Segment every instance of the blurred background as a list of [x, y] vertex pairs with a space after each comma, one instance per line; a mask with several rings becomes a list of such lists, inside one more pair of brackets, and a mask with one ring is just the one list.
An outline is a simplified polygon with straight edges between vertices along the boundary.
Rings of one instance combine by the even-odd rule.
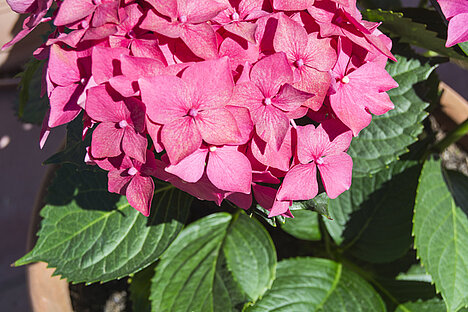
[[[17, 89], [18, 79], [13, 77], [21, 71], [24, 63], [31, 57], [32, 53], [42, 42], [41, 34], [46, 30], [41, 28], [35, 31], [11, 49], [0, 52], [0, 227], [0, 311], [30, 311], [27, 292], [27, 287], [24, 267], [14, 268], [10, 265], [25, 253], [31, 211], [34, 205], [36, 194], [39, 188], [46, 169], [41, 163], [56, 152], [64, 139], [65, 133], [64, 126], [53, 130], [43, 150], [39, 150], [39, 126], [20, 123], [15, 115], [13, 107], [18, 102]], [[468, 100], [468, 75], [466, 71], [453, 64], [443, 64], [437, 71], [441, 79]], [[11, 11], [5, 1], [0, 1], [0, 45], [6, 44], [21, 28], [23, 19]], [[417, 6], [419, 0], [402, 1], [407, 5]]]

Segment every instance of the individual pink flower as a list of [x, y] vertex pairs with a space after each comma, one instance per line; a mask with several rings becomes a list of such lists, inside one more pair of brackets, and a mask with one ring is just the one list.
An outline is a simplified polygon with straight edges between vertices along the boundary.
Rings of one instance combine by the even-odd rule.
[[[156, 0], [147, 0], [156, 10], [160, 14], [165, 17], [162, 17], [153, 11], [149, 11], [141, 24], [141, 28], [153, 31], [171, 38], [181, 38], [184, 43], [189, 47], [194, 54], [204, 59], [209, 59], [216, 58], [218, 53], [217, 48], [216, 36], [212, 26], [205, 22], [210, 20], [227, 7], [227, 6], [213, 0], [168, 0], [164, 1]], [[171, 19], [168, 22], [167, 18]]]
[[339, 45], [339, 55], [337, 63], [333, 69], [333, 73], [336, 83], [329, 97], [331, 107], [338, 118], [348, 127], [352, 130], [354, 135], [356, 135], [371, 122], [372, 117], [371, 113], [377, 115], [381, 115], [394, 108], [394, 106], [386, 92], [387, 91], [398, 86], [398, 85], [379, 62], [368, 62], [357, 68], [355, 68], [350, 60], [352, 55], [353, 47], [353, 43], [345, 38], [341, 38]]
[[257, 27], [257, 24], [252, 21], [258, 18], [270, 14], [262, 10], [264, 0], [224, 0], [226, 1], [219, 1], [225, 3], [229, 7], [217, 15], [213, 20], [222, 26], [227, 31], [233, 34], [237, 35], [254, 44], [256, 43], [254, 35]]
[[448, 21], [448, 34], [446, 43], [446, 47], [450, 47], [456, 44], [468, 41], [468, 1], [464, 0], [437, 0], [441, 8], [444, 15]]
[[158, 76], [151, 78], [139, 79], [142, 100], [146, 104], [148, 117], [154, 122], [163, 125], [161, 132], [161, 139], [173, 166], [197, 150], [204, 140], [209, 145], [220, 145], [236, 143], [241, 139], [241, 134], [233, 114], [225, 108], [231, 97], [234, 84], [228, 60], [225, 56], [224, 58], [197, 63], [187, 68], [183, 73], [181, 78], [174, 76]]
[[116, 157], [123, 153], [141, 163], [145, 163], [146, 157], [147, 140], [143, 132], [145, 128], [145, 105], [135, 98], [126, 98], [122, 100], [117, 100], [113, 99], [104, 85], [89, 89], [86, 105], [86, 112], [93, 120], [101, 123], [93, 130], [91, 149], [93, 158], [99, 158]]
[[307, 92], [315, 94], [315, 96], [307, 101], [304, 105], [316, 111], [320, 108], [327, 93], [331, 78], [329, 72], [334, 65], [337, 58], [335, 50], [331, 47], [331, 39], [327, 38], [323, 39], [318, 39], [318, 32], [308, 34], [304, 27], [295, 21], [283, 14], [279, 18], [278, 25], [273, 42], [275, 51], [285, 53], [294, 72], [294, 87]]
[[108, 188], [109, 192], [117, 193], [126, 196], [130, 205], [145, 216], [149, 216], [150, 212], [151, 204], [154, 193], [154, 182], [150, 175], [154, 175], [157, 169], [157, 164], [153, 154], [147, 150], [146, 163], [142, 163], [124, 156], [124, 158], [119, 169], [111, 169], [108, 174]]
[[317, 175], [316, 170], [318, 169], [327, 195], [331, 198], [335, 198], [350, 187], [351, 183], [352, 169], [352, 160], [350, 156], [344, 152], [348, 148], [352, 138], [352, 133], [344, 127], [339, 121], [333, 120], [323, 121], [316, 129], [313, 125], [302, 126], [297, 127], [297, 156], [299, 163], [292, 167], [287, 173], [276, 197], [278, 201], [293, 200], [308, 200], [313, 198], [317, 195], [318, 191]]
[[241, 83], [236, 85], [233, 97], [231, 101], [232, 105], [245, 107], [249, 109], [257, 133], [260, 138], [274, 147], [279, 150], [281, 146], [289, 128], [289, 119], [286, 113], [294, 110], [301, 106], [305, 101], [314, 95], [296, 89], [289, 84], [293, 82], [293, 73], [284, 53], [276, 53], [261, 60], [252, 67], [250, 74], [250, 82]]

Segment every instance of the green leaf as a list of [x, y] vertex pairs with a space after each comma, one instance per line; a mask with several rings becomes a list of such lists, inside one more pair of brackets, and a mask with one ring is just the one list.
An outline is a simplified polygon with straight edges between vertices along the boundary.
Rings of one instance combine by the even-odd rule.
[[308, 210], [297, 210], [293, 212], [295, 218], [288, 219], [285, 223], [281, 225], [282, 229], [289, 234], [299, 239], [306, 240], [314, 241], [321, 240], [321, 235], [319, 227], [318, 216], [316, 212]]
[[132, 305], [133, 311], [144, 312], [151, 312], [151, 303], [149, 299], [150, 294], [151, 280], [154, 275], [155, 264], [153, 264], [148, 267], [138, 272], [133, 276], [131, 277], [130, 282], [129, 290], [130, 294], [130, 300], [132, 301]]
[[32, 251], [17, 261], [16, 266], [38, 261], [48, 262], [49, 267], [56, 268], [54, 275], [60, 275], [73, 283], [85, 282], [89, 283], [99, 281], [103, 282], [124, 277], [140, 270], [157, 260], [180, 232], [187, 217], [191, 199], [188, 195], [166, 184], [157, 186], [150, 217], [146, 218], [129, 205], [125, 197], [107, 192], [107, 178], [104, 172], [78, 171], [73, 165], [65, 165], [60, 169], [54, 182], [49, 189], [48, 204], [41, 211], [42, 220], [38, 241]]
[[427, 271], [431, 275], [437, 289], [442, 295], [449, 311], [455, 311], [461, 307], [468, 305], [468, 216], [468, 177], [458, 173], [442, 170], [440, 161], [430, 160], [424, 164], [417, 192], [414, 216], [414, 226], [413, 231], [417, 253]]
[[18, 102], [16, 106], [16, 112], [19, 119], [23, 122], [40, 125], [42, 122], [49, 106], [49, 101], [46, 95], [41, 98], [42, 78], [42, 70], [46, 61], [40, 61], [34, 58], [32, 58], [25, 66], [25, 70], [18, 75], [21, 79], [19, 86], [20, 89]]
[[437, 298], [433, 298], [433, 299], [426, 301], [418, 300], [420, 301], [414, 302], [408, 302], [404, 304], [398, 306], [395, 312], [445, 312], [446, 310], [445, 305], [443, 301]]
[[183, 230], [179, 236], [163, 255], [159, 264], [156, 268], [156, 273], [152, 282], [151, 297], [153, 311], [239, 311], [249, 296], [251, 300], [255, 300], [269, 288], [274, 278], [276, 263], [276, 255], [274, 246], [267, 232], [258, 221], [241, 214], [233, 219], [228, 213], [215, 213], [193, 223]]
[[256, 303], [246, 309], [247, 312], [256, 311], [328, 311], [332, 312], [341, 311], [370, 311], [374, 312], [387, 310], [381, 298], [369, 284], [358, 275], [344, 267], [339, 263], [324, 259], [314, 258], [296, 258], [284, 260], [278, 263], [276, 278], [271, 289]]
[[446, 37], [446, 28], [437, 13], [431, 10], [419, 8], [417, 9], [406, 9], [402, 12], [395, 12], [379, 10], [368, 10], [363, 14], [367, 20], [375, 22], [382, 22], [379, 28], [382, 32], [388, 33], [391, 37], [400, 38], [400, 42], [415, 45], [438, 53], [438, 54], [467, 61], [468, 59], [464, 53], [458, 49], [445, 47]]
[[373, 116], [371, 124], [360, 132], [359, 136], [353, 139], [348, 153], [353, 159], [353, 177], [364, 176], [375, 173], [384, 168], [393, 161], [397, 160], [399, 156], [408, 151], [407, 147], [416, 141], [423, 128], [421, 123], [428, 114], [423, 110], [429, 105], [417, 93], [415, 87], [416, 83], [421, 91], [425, 81], [436, 67], [426, 62], [397, 55], [398, 63], [391, 62], [387, 66], [387, 70], [400, 86], [387, 92], [396, 108], [380, 116]]
[[420, 264], [416, 264], [412, 266], [411, 266], [409, 270], [407, 272], [401, 273], [396, 277], [396, 280], [417, 281], [432, 283], [432, 279], [431, 276], [426, 273], [426, 271], [423, 266], [419, 265]]
[[318, 195], [312, 199], [305, 201], [295, 201], [290, 208], [290, 211], [303, 209], [306, 210], [314, 211], [330, 219], [330, 215], [328, 209], [328, 205], [329, 199], [325, 192], [323, 192]]
[[358, 258], [366, 261], [378, 263], [390, 262], [403, 256], [410, 248], [412, 241], [411, 234], [413, 209], [420, 168], [415, 161], [400, 161], [391, 164], [388, 169], [383, 170], [371, 177], [353, 177], [351, 189], [329, 202], [329, 209], [333, 220], [324, 219], [325, 224], [334, 240], [341, 248]]
[[[223, 246], [223, 249], [226, 256], [227, 264], [235, 279], [252, 301], [255, 301], [270, 287], [275, 275], [276, 265], [276, 253], [274, 244], [269, 235], [261, 224], [254, 218], [250, 218], [243, 214], [241, 214], [230, 227]], [[247, 265], [251, 270], [244, 269]]]

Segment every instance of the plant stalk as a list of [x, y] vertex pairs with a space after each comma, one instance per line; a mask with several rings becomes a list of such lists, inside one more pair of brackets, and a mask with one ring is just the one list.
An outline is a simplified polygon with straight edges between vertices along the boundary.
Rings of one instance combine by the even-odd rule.
[[468, 119], [467, 119], [456, 128], [445, 136], [443, 139], [434, 145], [433, 149], [439, 152], [440, 152], [444, 151], [447, 147], [456, 142], [468, 133]]

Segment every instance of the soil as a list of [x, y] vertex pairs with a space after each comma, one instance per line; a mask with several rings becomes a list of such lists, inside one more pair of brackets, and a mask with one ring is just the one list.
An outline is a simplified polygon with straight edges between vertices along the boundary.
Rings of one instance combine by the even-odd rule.
[[120, 279], [122, 280], [113, 281], [102, 284], [99, 283], [86, 286], [85, 284], [77, 284], [69, 286], [73, 309], [74, 311], [79, 312], [132, 312], [128, 289], [128, 283], [127, 279]]

